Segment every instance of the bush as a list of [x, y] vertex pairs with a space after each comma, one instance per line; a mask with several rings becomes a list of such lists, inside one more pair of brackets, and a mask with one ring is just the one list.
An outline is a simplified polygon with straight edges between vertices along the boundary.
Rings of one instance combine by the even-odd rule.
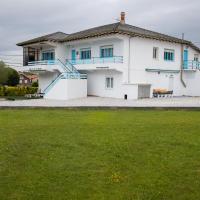
[[39, 87], [38, 82], [33, 82], [32, 85], [32, 87], [38, 87], [38, 85]]
[[25, 96], [27, 94], [33, 94], [37, 93], [38, 88], [36, 87], [18, 87], [4, 86], [0, 86], [0, 96]]

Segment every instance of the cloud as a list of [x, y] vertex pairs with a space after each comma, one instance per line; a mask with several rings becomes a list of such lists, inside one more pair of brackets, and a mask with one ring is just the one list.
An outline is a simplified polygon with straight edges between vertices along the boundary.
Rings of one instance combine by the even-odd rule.
[[61, 31], [69, 33], [96, 26], [115, 22], [121, 11], [125, 11], [127, 16], [127, 23], [149, 29], [169, 34], [175, 36], [180, 36], [183, 31], [186, 35], [186, 39], [192, 40], [200, 45], [200, 28], [199, 24], [200, 18], [200, 13], [198, 9], [200, 6], [200, 0], [195, 0], [191, 1], [185, 0], [169, 0], [167, 1], [153, 0], [76, 0], [71, 1], [65, 0], [36, 0], [32, 1], [22, 0], [1, 0], [0, 25], [0, 52], [20, 50], [15, 44], [21, 41], [42, 35], [57, 31]]

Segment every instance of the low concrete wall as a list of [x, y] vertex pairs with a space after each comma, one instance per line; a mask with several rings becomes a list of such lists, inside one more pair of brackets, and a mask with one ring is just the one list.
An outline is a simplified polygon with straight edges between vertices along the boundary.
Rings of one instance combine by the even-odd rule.
[[53, 80], [60, 74], [55, 72], [56, 73], [46, 72], [45, 73], [41, 73], [38, 75], [39, 81], [39, 91], [43, 92], [46, 88], [52, 81]]
[[138, 85], [136, 84], [123, 84], [121, 90], [121, 98], [124, 98], [125, 95], [127, 95], [127, 99], [129, 100], [133, 100], [138, 99]]
[[44, 98], [47, 99], [62, 100], [66, 100], [80, 98], [87, 97], [87, 79], [60, 79], [47, 94], [45, 94]]

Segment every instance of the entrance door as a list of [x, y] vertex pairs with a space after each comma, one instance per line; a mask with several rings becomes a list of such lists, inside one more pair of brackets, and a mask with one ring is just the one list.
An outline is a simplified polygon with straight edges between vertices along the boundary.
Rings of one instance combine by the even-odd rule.
[[72, 50], [71, 55], [72, 64], [75, 64], [76, 60], [76, 50]]
[[184, 59], [183, 57], [184, 65], [184, 69], [187, 69], [188, 67], [188, 50], [186, 48], [184, 51]]

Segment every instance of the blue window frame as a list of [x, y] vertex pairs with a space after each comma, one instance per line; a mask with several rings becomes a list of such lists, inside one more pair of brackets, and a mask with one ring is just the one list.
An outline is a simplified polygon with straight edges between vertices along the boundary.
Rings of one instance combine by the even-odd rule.
[[113, 46], [103, 46], [105, 47], [101, 47], [100, 50], [100, 57], [102, 58], [106, 58], [113, 57]]
[[55, 58], [55, 53], [53, 52], [43, 52], [42, 55], [42, 60], [54, 60]]
[[175, 57], [175, 55], [174, 50], [165, 49], [164, 52], [164, 60], [167, 61], [174, 61]]
[[81, 56], [81, 60], [90, 59], [91, 59], [91, 49], [89, 48], [87, 49], [81, 49], [81, 53], [80, 51]]

